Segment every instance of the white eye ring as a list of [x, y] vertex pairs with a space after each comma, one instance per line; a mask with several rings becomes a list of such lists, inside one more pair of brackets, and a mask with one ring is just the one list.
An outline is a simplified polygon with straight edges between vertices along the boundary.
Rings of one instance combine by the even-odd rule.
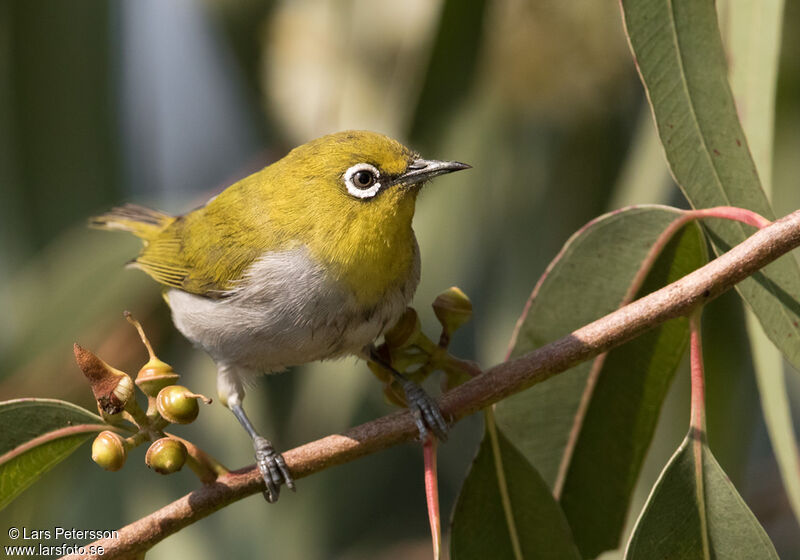
[[[354, 196], [362, 199], [374, 197], [378, 193], [381, 188], [381, 184], [379, 181], [380, 173], [376, 167], [367, 163], [359, 163], [349, 168], [343, 175], [343, 179], [349, 193]], [[357, 186], [353, 181], [354, 175], [362, 171], [369, 171], [374, 177], [374, 183], [368, 188], [364, 189]]]

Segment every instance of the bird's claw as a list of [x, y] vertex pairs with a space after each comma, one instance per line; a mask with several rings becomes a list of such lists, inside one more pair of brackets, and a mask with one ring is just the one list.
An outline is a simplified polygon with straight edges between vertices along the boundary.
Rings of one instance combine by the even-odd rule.
[[255, 437], [254, 444], [256, 462], [267, 487], [263, 493], [264, 497], [268, 502], [273, 503], [277, 501], [280, 493], [280, 487], [283, 483], [290, 489], [294, 491], [296, 486], [282, 455], [276, 452], [271, 443], [266, 439], [262, 437]]
[[421, 442], [426, 441], [429, 429], [441, 441], [447, 441], [448, 426], [435, 400], [431, 397], [418, 385], [411, 381], [406, 381], [403, 385], [407, 403], [411, 411], [418, 429]]

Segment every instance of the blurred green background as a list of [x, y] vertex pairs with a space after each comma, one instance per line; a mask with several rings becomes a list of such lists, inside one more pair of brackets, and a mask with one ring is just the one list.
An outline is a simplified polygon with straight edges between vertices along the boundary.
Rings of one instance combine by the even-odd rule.
[[[685, 204], [669, 177], [622, 29], [618, 1], [508, 0], [282, 0], [128, 0], [4, 0], [0, 2], [0, 342], [0, 400], [29, 396], [60, 398], [94, 409], [90, 392], [71, 356], [75, 340], [117, 367], [135, 374], [147, 355], [121, 313], [126, 308], [142, 320], [157, 349], [194, 391], [215, 395], [214, 363], [175, 332], [157, 286], [140, 272], [122, 269], [139, 245], [127, 236], [85, 230], [86, 218], [121, 202], [133, 201], [180, 214], [313, 137], [348, 128], [372, 129], [397, 138], [429, 157], [470, 162], [472, 171], [437, 180], [420, 198], [415, 225], [422, 253], [423, 277], [415, 302], [429, 336], [439, 335], [429, 304], [441, 290], [457, 284], [473, 298], [474, 321], [456, 336], [453, 352], [488, 365], [501, 361], [515, 321], [539, 275], [570, 234], [597, 214], [631, 203]], [[298, 494], [285, 493], [275, 507], [254, 496], [212, 515], [158, 545], [147, 558], [415, 559], [431, 557], [419, 447], [409, 444], [300, 480]], [[782, 558], [800, 558], [800, 530], [788, 506], [761, 418], [739, 300], [731, 294], [713, 303], [705, 321], [708, 366], [709, 440], [713, 451], [771, 537]], [[134, 451], [122, 472], [108, 473], [91, 464], [87, 445], [0, 513], [0, 527], [115, 529], [190, 491], [198, 483], [189, 472], [161, 478], [144, 467], [144, 448]], [[266, 379], [247, 395], [250, 415], [283, 450], [390, 412], [365, 364], [349, 359], [313, 365]], [[800, 5], [787, 1], [778, 89], [774, 174], [774, 205], [779, 216], [800, 207], [800, 42]], [[215, 403], [194, 424], [178, 431], [234, 468], [253, 463], [251, 445], [228, 411]], [[636, 512], [688, 425], [688, 376], [679, 374], [668, 398], [632, 512]], [[440, 452], [440, 487], [443, 515], [448, 516], [481, 434], [478, 417], [460, 423]], [[794, 372], [786, 376], [795, 411], [800, 410], [800, 378]]]

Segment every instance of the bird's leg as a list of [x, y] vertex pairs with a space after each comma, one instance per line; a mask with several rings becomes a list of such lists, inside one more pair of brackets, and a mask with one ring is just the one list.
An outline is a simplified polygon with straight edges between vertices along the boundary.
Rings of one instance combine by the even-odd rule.
[[241, 370], [226, 363], [218, 362], [218, 370], [217, 383], [220, 400], [234, 415], [252, 439], [255, 451], [256, 462], [267, 487], [263, 494], [267, 502], [274, 503], [278, 499], [281, 485], [285, 483], [290, 489], [295, 490], [294, 482], [281, 454], [276, 452], [271, 442], [258, 434], [243, 408], [242, 403], [245, 394]]
[[369, 345], [365, 350], [370, 360], [379, 364], [390, 371], [403, 388], [408, 406], [411, 411], [418, 429], [421, 441], [426, 441], [429, 430], [433, 432], [437, 438], [443, 441], [447, 439], [448, 426], [435, 400], [430, 396], [416, 383], [398, 371], [378, 353], [374, 345]]
[[240, 399], [232, 399], [228, 398], [228, 407], [253, 440], [256, 462], [267, 487], [263, 494], [266, 500], [271, 503], [276, 502], [279, 496], [281, 484], [285, 483], [288, 488], [295, 490], [294, 482], [282, 455], [276, 452], [271, 442], [257, 433], [242, 406]]

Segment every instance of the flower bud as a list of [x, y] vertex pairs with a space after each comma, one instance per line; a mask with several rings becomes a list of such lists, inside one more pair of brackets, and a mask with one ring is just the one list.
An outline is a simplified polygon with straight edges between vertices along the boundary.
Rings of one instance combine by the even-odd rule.
[[130, 312], [125, 311], [124, 316], [136, 329], [149, 355], [149, 360], [138, 372], [135, 382], [138, 387], [149, 397], [155, 397], [161, 389], [175, 383], [180, 376], [174, 371], [170, 365], [157, 358], [141, 324], [134, 318]]
[[74, 343], [74, 352], [77, 363], [89, 381], [95, 398], [101, 411], [112, 416], [122, 411], [133, 395], [133, 382], [127, 374], [110, 366], [91, 352]]
[[169, 437], [165, 437], [155, 441], [149, 448], [146, 454], [145, 461], [147, 466], [153, 470], [161, 474], [170, 474], [178, 471], [182, 468], [186, 461], [187, 455], [187, 449], [183, 443], [175, 439]]
[[94, 440], [92, 446], [92, 460], [107, 471], [117, 471], [123, 467], [127, 457], [127, 450], [121, 436], [111, 431], [103, 431]]
[[393, 349], [398, 349], [412, 344], [416, 338], [420, 335], [421, 327], [417, 312], [409, 306], [395, 325], [385, 332], [384, 337], [386, 344]]
[[193, 422], [197, 417], [199, 413], [199, 407], [197, 400], [200, 396], [190, 392], [188, 388], [178, 385], [171, 385], [160, 390], [156, 399], [156, 406], [162, 417], [172, 423], [181, 424], [187, 424]]
[[464, 292], [457, 287], [452, 287], [438, 295], [432, 305], [435, 313], [445, 331], [449, 334], [453, 333], [470, 319], [472, 314], [472, 306], [471, 302]]
[[138, 372], [135, 382], [142, 392], [151, 397], [156, 396], [163, 388], [173, 384], [177, 381], [180, 376], [175, 372], [170, 365], [153, 356]]

